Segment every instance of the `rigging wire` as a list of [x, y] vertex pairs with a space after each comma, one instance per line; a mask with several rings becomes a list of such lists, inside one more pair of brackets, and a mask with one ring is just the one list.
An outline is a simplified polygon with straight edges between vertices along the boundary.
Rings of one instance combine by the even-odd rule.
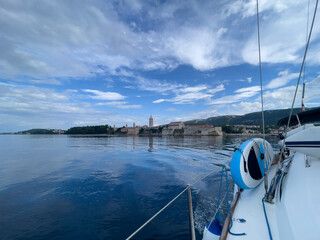
[[[304, 111], [305, 109], [304, 101], [305, 87], [305, 75], [306, 67], [306, 63], [305, 63], [303, 71], [303, 88], [302, 93], [301, 106], [301, 110]], [[309, 26], [309, 12], [310, 0], [308, 0], [308, 6], [307, 19], [306, 36], [306, 45], [307, 43], [308, 38]]]
[[262, 120], [263, 136], [264, 142], [265, 140], [265, 130], [264, 115], [264, 111], [263, 94], [262, 77], [261, 57], [260, 41], [260, 37], [259, 16], [259, 7], [258, 0], [256, 1], [257, 5], [257, 19], [258, 37], [258, 42], [259, 58], [259, 62], [260, 76], [261, 94], [261, 98], [262, 116]]
[[[306, 45], [308, 40], [309, 25], [309, 12], [310, 0], [308, 0], [308, 8], [307, 19], [306, 34]], [[305, 83], [305, 74], [306, 64], [305, 62], [303, 77], [303, 83]]]
[[[261, 94], [261, 106], [262, 120], [263, 138], [263, 145], [264, 149], [266, 148], [265, 133], [264, 111], [263, 94], [262, 74], [261, 60], [260, 33], [259, 11], [259, 2], [260, 1], [256, 0], [257, 18], [257, 25], [258, 41], [259, 59], [260, 80]], [[267, 194], [268, 186], [268, 178], [266, 172], [267, 174], [267, 162], [265, 159], [264, 164], [264, 181], [265, 191]]]
[[311, 25], [309, 34], [307, 43], [305, 49], [305, 51], [301, 67], [297, 84], [291, 108], [290, 113], [288, 120], [287, 127], [285, 131], [285, 136], [286, 138], [287, 128], [289, 128], [291, 118], [295, 101], [298, 89], [300, 82], [301, 77], [303, 69], [304, 69], [304, 65], [308, 49], [312, 33], [314, 23], [316, 15], [318, 4], [318, 0], [316, 2], [316, 3], [313, 16], [312, 23]]

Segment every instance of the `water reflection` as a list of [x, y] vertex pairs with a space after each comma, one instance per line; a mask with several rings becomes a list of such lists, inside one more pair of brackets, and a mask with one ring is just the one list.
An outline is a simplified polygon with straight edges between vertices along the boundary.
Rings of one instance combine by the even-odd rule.
[[[246, 139], [241, 137], [154, 137], [82, 136], [0, 136], [0, 144], [2, 148], [0, 175], [0, 193], [1, 207], [0, 224], [5, 230], [0, 231], [0, 239], [45, 239], [49, 238], [62, 239], [125, 239], [142, 223], [161, 208], [188, 184], [212, 170], [217, 170], [211, 177], [195, 186], [193, 190], [195, 208], [196, 226], [202, 226], [211, 212], [206, 210], [214, 205], [219, 184], [220, 168], [218, 164], [228, 164], [233, 154], [233, 149]], [[189, 239], [187, 204], [185, 195], [166, 212], [162, 214], [141, 234], [136, 237], [139, 239]]]
[[148, 138], [149, 142], [149, 147], [148, 151], [151, 152], [152, 152], [153, 148], [153, 137], [151, 136]]

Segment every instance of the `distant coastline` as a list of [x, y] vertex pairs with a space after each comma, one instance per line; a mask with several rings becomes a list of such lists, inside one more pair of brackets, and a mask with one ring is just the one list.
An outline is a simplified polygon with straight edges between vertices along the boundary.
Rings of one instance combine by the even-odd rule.
[[[91, 134], [100, 135], [98, 134], [107, 135], [129, 135], [152, 136], [175, 135], [175, 136], [190, 135], [236, 135], [234, 136], [243, 135], [258, 135], [256, 136], [262, 135], [261, 120], [261, 112], [255, 112], [242, 115], [229, 115], [213, 117], [205, 119], [200, 119], [183, 122], [176, 122], [158, 126], [153, 126], [153, 119], [151, 115], [149, 121], [149, 126], [145, 125], [140, 127], [133, 123], [133, 127], [128, 127], [128, 125], [121, 127], [112, 127], [108, 125], [86, 126], [72, 127], [67, 130], [57, 129], [42, 129], [38, 128], [29, 130], [10, 133], [11, 132], [4, 133], [0, 133], [2, 135], [6, 135], [19, 134], [23, 135], [27, 134], [80, 134], [87, 135]], [[290, 109], [282, 109], [278, 110], [268, 110], [264, 111], [265, 121], [265, 131], [267, 135], [277, 135], [279, 130], [277, 126], [277, 121], [289, 115]], [[295, 114], [301, 111], [298, 107], [292, 112]], [[222, 129], [213, 129], [217, 127]], [[179, 124], [176, 126], [172, 125]]]

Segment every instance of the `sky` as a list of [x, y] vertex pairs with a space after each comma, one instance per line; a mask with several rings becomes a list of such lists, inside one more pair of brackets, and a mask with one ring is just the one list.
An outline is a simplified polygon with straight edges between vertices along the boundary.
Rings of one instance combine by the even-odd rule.
[[[0, 0], [0, 132], [8, 132], [39, 128], [67, 129], [74, 126], [81, 126], [106, 124], [117, 127], [148, 124], [149, 116], [153, 116], [155, 125], [165, 124], [174, 121], [181, 121], [233, 114], [238, 115], [261, 110], [257, 31], [256, 0], [182, 0], [152, 0], [110, 0], [106, 1], [48, 0]], [[315, 4], [315, 0], [259, 0], [262, 73], [264, 109], [281, 109], [291, 107], [292, 101], [300, 70], [306, 43], [307, 30], [311, 24]], [[300, 82], [306, 82], [305, 103], [307, 107], [320, 106], [320, 17], [318, 12], [309, 47], [304, 74]], [[301, 90], [300, 86], [295, 107], [301, 106]]]

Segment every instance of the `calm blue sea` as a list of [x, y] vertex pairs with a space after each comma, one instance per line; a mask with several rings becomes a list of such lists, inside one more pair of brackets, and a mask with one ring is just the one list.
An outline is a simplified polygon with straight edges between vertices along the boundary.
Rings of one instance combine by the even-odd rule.
[[[248, 138], [244, 137], [136, 137], [101, 136], [32, 135], [0, 135], [0, 239], [125, 239], [188, 185], [211, 171], [216, 171], [206, 179], [195, 186], [192, 191], [197, 238], [201, 240], [201, 233], [204, 226], [214, 213], [219, 186], [220, 168], [217, 164], [229, 164], [235, 148]], [[176, 202], [141, 231], [134, 239], [189, 239], [187, 194], [183, 194]], [[275, 143], [276, 139], [271, 138], [271, 142]]]

